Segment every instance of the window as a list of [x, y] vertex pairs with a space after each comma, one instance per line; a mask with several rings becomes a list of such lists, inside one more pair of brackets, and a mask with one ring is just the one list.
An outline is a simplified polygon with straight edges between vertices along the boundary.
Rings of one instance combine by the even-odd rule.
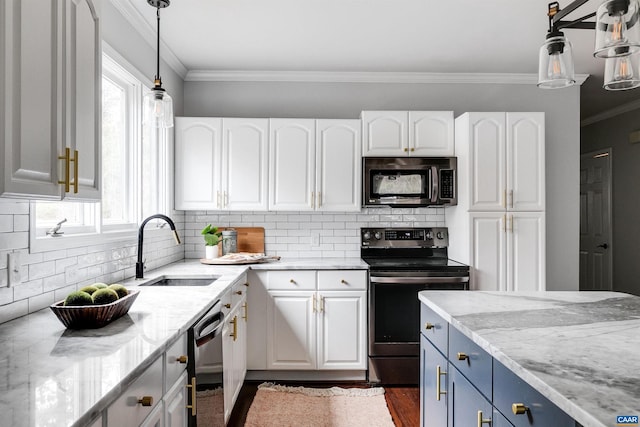
[[[93, 242], [97, 235], [116, 237], [125, 231], [129, 235], [135, 230], [142, 219], [154, 213], [168, 213], [169, 169], [169, 135], [166, 130], [142, 129], [142, 97], [146, 87], [142, 82], [145, 78], [110, 48], [106, 47], [103, 57], [102, 92], [102, 146], [101, 150], [102, 174], [102, 197], [100, 203], [62, 201], [58, 202], [37, 201], [32, 203], [31, 248], [37, 252], [39, 246], [46, 250], [47, 242], [52, 240], [46, 233], [63, 220], [59, 231], [64, 233], [64, 246], [72, 247], [74, 239], [79, 245], [82, 236], [90, 236]], [[63, 239], [56, 239], [56, 244], [60, 244]]]

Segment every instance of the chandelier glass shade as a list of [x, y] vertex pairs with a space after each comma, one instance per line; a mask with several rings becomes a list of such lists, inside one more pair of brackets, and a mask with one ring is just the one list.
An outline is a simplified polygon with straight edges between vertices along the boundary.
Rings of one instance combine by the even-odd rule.
[[570, 42], [564, 36], [563, 32], [549, 32], [544, 45], [540, 48], [539, 55], [538, 87], [548, 89], [562, 88], [575, 84], [575, 78], [572, 47]]
[[[609, 58], [630, 55], [640, 50], [640, 21], [638, 23], [639, 9], [637, 0], [609, 0], [603, 2], [598, 8], [596, 15], [596, 22], [595, 26], [596, 32], [594, 54], [595, 57], [604, 58]], [[626, 50], [618, 48], [628, 48]]]

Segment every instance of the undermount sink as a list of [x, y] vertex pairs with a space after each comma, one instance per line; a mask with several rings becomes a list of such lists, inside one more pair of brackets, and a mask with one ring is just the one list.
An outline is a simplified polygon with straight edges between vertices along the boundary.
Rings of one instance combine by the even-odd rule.
[[204, 277], [176, 277], [160, 276], [160, 277], [150, 280], [144, 283], [140, 284], [140, 286], [207, 286], [211, 284], [217, 280], [220, 276]]

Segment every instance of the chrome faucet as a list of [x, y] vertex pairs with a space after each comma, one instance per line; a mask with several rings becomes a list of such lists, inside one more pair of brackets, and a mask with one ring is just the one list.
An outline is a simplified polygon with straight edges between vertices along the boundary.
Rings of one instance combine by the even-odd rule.
[[137, 251], [136, 274], [135, 278], [143, 278], [144, 268], [144, 264], [142, 259], [143, 243], [143, 231], [146, 224], [151, 220], [157, 218], [162, 219], [168, 223], [172, 231], [173, 231], [176, 244], [181, 244], [174, 222], [167, 216], [162, 214], [154, 214], [143, 220], [139, 228], [138, 235], [138, 247]]

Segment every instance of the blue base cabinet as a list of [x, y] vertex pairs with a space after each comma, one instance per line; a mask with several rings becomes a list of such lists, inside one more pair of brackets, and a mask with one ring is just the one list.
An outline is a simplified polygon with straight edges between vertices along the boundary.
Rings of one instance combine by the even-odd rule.
[[578, 423], [547, 399], [540, 393], [503, 365], [470, 339], [422, 303], [421, 309], [420, 364], [420, 417], [421, 427], [580, 427]]

